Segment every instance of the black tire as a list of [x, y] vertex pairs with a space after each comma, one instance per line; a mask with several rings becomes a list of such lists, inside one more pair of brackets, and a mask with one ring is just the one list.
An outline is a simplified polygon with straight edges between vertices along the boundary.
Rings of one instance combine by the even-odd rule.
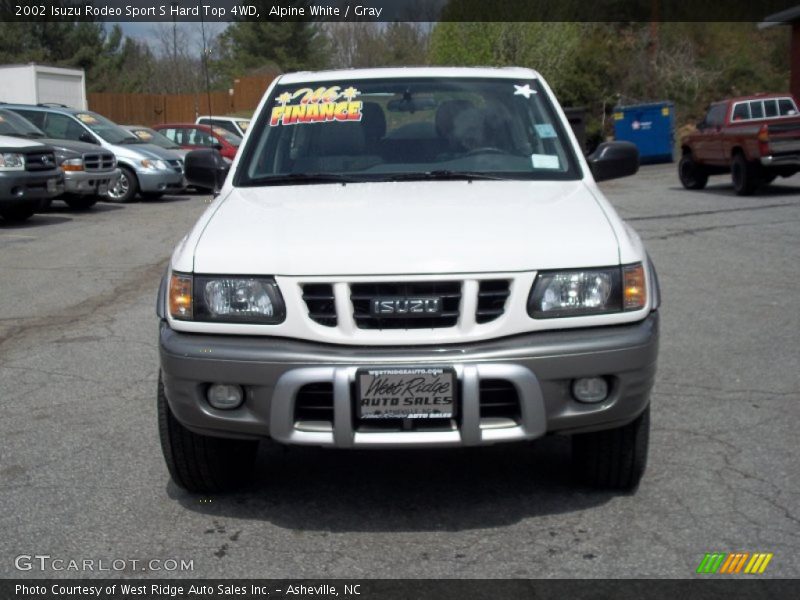
[[172, 414], [165, 395], [161, 374], [159, 373], [157, 398], [159, 431], [162, 450], [170, 475], [177, 485], [191, 492], [214, 493], [229, 491], [247, 483], [250, 479], [258, 448], [258, 441], [219, 438], [197, 434], [182, 426]]
[[98, 200], [98, 196], [64, 196], [63, 199], [66, 204], [71, 208], [75, 210], [88, 210], [96, 204]]
[[631, 491], [636, 488], [646, 468], [649, 440], [650, 420], [648, 407], [639, 417], [632, 422], [620, 428], [582, 434], [572, 435], [572, 452], [573, 466], [575, 473], [584, 483], [597, 488]]
[[24, 221], [30, 218], [35, 213], [35, 209], [24, 207], [16, 207], [12, 208], [3, 209], [0, 214], [6, 221], [16, 223]]
[[757, 165], [746, 160], [745, 156], [740, 153], [734, 154], [731, 170], [733, 185], [737, 195], [743, 196], [752, 195], [760, 183], [757, 170]]
[[127, 203], [132, 201], [135, 197], [139, 187], [135, 173], [129, 168], [124, 166], [120, 166], [120, 176], [114, 187], [108, 190], [106, 198], [111, 202], [118, 203]]
[[704, 188], [707, 184], [709, 175], [703, 167], [695, 162], [690, 154], [684, 154], [681, 158], [678, 167], [678, 172], [681, 183], [686, 189], [693, 190], [699, 190]]
[[160, 192], [140, 192], [141, 198], [147, 201], [153, 201], [158, 200], [164, 196], [164, 193]]

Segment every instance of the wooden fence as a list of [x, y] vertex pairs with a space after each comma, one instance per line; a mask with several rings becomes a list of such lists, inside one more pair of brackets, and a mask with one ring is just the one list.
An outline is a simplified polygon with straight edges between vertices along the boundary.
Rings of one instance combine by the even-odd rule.
[[233, 88], [228, 91], [199, 92], [194, 94], [150, 94], [128, 93], [88, 93], [89, 109], [103, 115], [119, 124], [132, 124], [149, 126], [161, 123], [192, 122], [200, 115], [226, 115], [234, 113], [245, 113], [254, 110], [270, 83], [274, 79], [274, 75], [243, 77], [235, 80]]

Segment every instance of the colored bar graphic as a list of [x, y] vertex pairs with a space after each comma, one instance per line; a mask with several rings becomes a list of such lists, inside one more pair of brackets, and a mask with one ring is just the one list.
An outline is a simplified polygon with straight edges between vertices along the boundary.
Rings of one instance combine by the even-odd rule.
[[750, 553], [746, 552], [734, 553], [716, 553], [706, 553], [696, 570], [697, 573], [704, 574], [740, 574], [744, 568], [743, 574], [762, 574], [773, 557], [774, 553]]

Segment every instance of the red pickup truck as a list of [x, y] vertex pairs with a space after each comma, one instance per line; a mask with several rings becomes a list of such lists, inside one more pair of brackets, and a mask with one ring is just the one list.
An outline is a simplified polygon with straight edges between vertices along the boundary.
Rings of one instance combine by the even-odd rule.
[[753, 96], [734, 98], [712, 104], [703, 120], [697, 125], [697, 131], [688, 135], [681, 140], [682, 157], [678, 169], [681, 182], [685, 188], [696, 190], [705, 187], [709, 176], [730, 172], [736, 193], [740, 195], [751, 195], [759, 186], [771, 183], [777, 176], [788, 177], [800, 171], [800, 116], [795, 99], [790, 94], [761, 94]]

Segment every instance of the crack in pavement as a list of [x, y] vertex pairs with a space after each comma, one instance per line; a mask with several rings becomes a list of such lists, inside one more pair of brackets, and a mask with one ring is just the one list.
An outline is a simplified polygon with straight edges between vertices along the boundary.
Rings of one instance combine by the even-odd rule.
[[[168, 259], [164, 259], [156, 263], [144, 266], [133, 271], [130, 277], [123, 278], [111, 289], [73, 305], [66, 307], [57, 313], [48, 315], [21, 319], [22, 323], [18, 326], [12, 327], [0, 338], [0, 357], [5, 349], [32, 333], [43, 330], [47, 330], [74, 323], [91, 316], [101, 309], [119, 302], [120, 298], [135, 292], [140, 292], [143, 284], [150, 280], [158, 278], [165, 269]], [[155, 299], [156, 289], [153, 289], [153, 296]]]
[[763, 225], [784, 225], [787, 223], [800, 222], [798, 219], [793, 219], [789, 220], [775, 221], [766, 222], [744, 223], [725, 225], [720, 225], [692, 228], [686, 228], [660, 235], [652, 236], [642, 235], [642, 239], [647, 240], [665, 240], [674, 238], [694, 235], [698, 233], [704, 233], [712, 231], [728, 229], [733, 229], [741, 227], [755, 227]]
[[639, 221], [650, 220], [677, 219], [687, 217], [721, 214], [735, 212], [764, 210], [773, 208], [790, 207], [797, 207], [798, 203], [777, 203], [775, 204], [765, 204], [752, 206], [712, 210], [687, 212], [683, 213], [666, 214], [646, 216], [626, 217], [624, 221]]

